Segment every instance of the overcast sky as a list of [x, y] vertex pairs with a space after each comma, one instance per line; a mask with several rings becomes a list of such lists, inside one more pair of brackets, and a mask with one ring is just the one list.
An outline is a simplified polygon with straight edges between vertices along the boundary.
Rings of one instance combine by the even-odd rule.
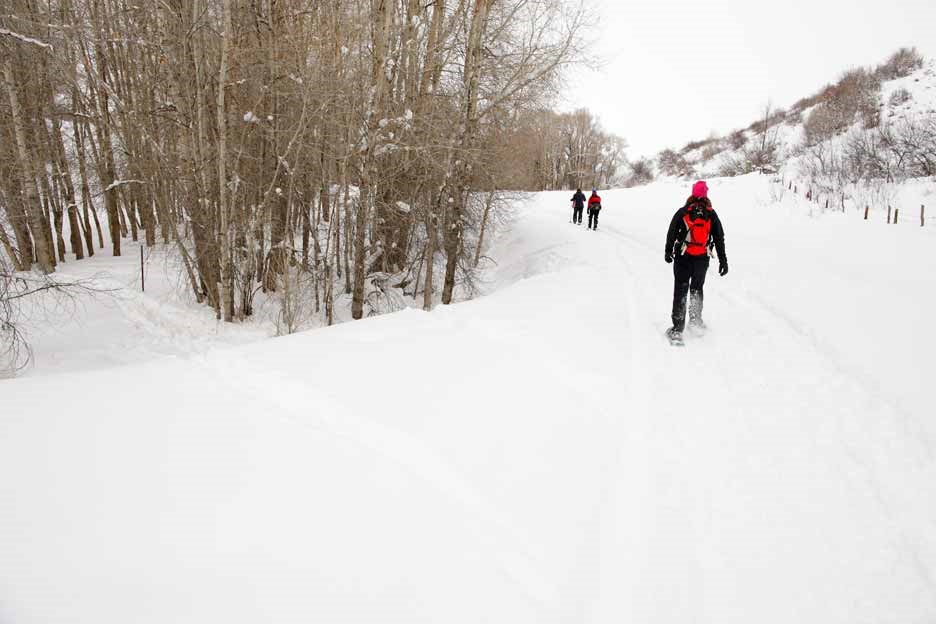
[[629, 158], [654, 154], [665, 147], [682, 147], [686, 142], [748, 125], [768, 99], [784, 108], [835, 79], [847, 68], [877, 64], [901, 46], [915, 46], [929, 58], [936, 57], [936, 0], [779, 0], [769, 3], [756, 0], [713, 0], [698, 3], [681, 0], [584, 0], [599, 18], [597, 29], [586, 34], [597, 42], [595, 50], [606, 62], [599, 71], [578, 70], [559, 107], [568, 109], [585, 106], [598, 115], [605, 128], [627, 139]]

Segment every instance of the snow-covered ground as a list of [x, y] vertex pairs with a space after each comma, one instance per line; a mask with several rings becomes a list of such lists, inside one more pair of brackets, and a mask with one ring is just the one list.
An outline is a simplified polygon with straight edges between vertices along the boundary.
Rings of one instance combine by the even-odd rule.
[[[936, 335], [929, 327], [936, 289], [932, 260], [936, 229], [907, 220], [894, 227], [850, 212], [820, 214], [789, 193], [778, 204], [766, 177], [712, 181], [712, 199], [726, 227], [730, 274], [708, 274], [705, 315], [711, 331], [678, 350], [665, 343], [673, 278], [662, 257], [666, 226], [688, 190], [675, 182], [605, 193], [599, 232], [569, 224], [568, 193], [535, 194], [488, 254], [497, 261], [485, 297], [428, 314], [414, 310], [282, 338], [222, 348], [188, 343], [184, 357], [140, 358], [137, 364], [0, 382], [0, 619], [5, 624], [169, 622], [487, 622], [928, 623], [936, 620], [936, 426], [930, 395]], [[36, 347], [39, 361], [49, 361], [61, 340]]]
[[31, 346], [33, 361], [20, 375], [41, 375], [109, 368], [118, 365], [135, 363], [169, 355], [181, 357], [219, 347], [244, 344], [271, 336], [276, 331], [267, 314], [257, 315], [263, 319], [251, 324], [227, 324], [217, 321], [209, 307], [195, 304], [182, 267], [173, 254], [163, 246], [144, 249], [145, 293], [141, 287], [140, 244], [124, 242], [122, 257], [111, 257], [109, 247], [99, 251], [95, 257], [78, 262], [70, 261], [60, 265], [54, 276], [62, 282], [80, 282], [97, 291], [90, 299], [85, 296], [64, 299], [42, 298], [24, 312], [22, 326]]

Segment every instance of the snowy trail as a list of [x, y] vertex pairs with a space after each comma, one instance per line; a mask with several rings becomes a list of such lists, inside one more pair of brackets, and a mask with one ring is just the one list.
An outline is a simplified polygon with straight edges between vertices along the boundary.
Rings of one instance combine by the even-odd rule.
[[[708, 334], [676, 350], [665, 342], [673, 275], [662, 259], [662, 235], [684, 189], [674, 184], [607, 193], [599, 232], [568, 224], [565, 193], [535, 195], [490, 253], [497, 261], [487, 297], [428, 313], [411, 311], [280, 339], [102, 371], [0, 382], [0, 506], [15, 512], [0, 515], [0, 622], [62, 622], [309, 621], [671, 623], [927, 623], [936, 618], [936, 428], [926, 394], [917, 388], [935, 369], [915, 348], [936, 347], [931, 336], [916, 336], [919, 287], [936, 285], [919, 258], [926, 231], [894, 231], [893, 263], [916, 273], [898, 278], [866, 261], [829, 256], [824, 241], [845, 227], [852, 238], [879, 234], [835, 217], [795, 223], [801, 229], [797, 250], [762, 235], [762, 179], [714, 183], [715, 204], [726, 223], [731, 274], [721, 279], [713, 269], [705, 286]], [[870, 294], [877, 292], [909, 327], [884, 332]], [[107, 399], [85, 410], [71, 399], [89, 394]], [[849, 334], [863, 328], [860, 345]]]
[[[932, 445], [920, 413], [902, 413], [899, 402], [862, 382], [865, 377], [814, 337], [818, 329], [805, 329], [791, 312], [775, 307], [748, 289], [732, 292], [731, 283], [710, 273], [706, 310], [713, 329], [704, 339], [691, 339], [685, 353], [662, 350], [659, 335], [667, 324], [671, 277], [661, 274], [662, 237], [669, 214], [663, 214], [653, 237], [627, 233], [613, 218], [606, 218], [599, 233], [582, 232], [589, 240], [588, 258], [603, 256], [609, 282], [627, 285], [629, 344], [625, 346], [640, 365], [629, 370], [652, 371], [623, 393], [613, 390], [600, 400], [606, 404], [648, 405], [643, 396], [653, 397], [643, 418], [628, 418], [618, 455], [628, 459], [621, 464], [617, 489], [610, 487], [598, 566], [599, 590], [588, 621], [615, 621], [625, 612], [637, 621], [724, 621], [725, 615], [706, 603], [729, 604], [740, 584], [769, 602], [771, 584], [779, 582], [795, 596], [794, 588], [807, 597], [815, 586], [844, 591], [835, 581], [853, 566], [873, 572], [864, 587], [849, 587], [850, 599], [860, 602], [894, 563], [868, 564], [865, 543], [855, 535], [840, 535], [841, 528], [855, 522], [888, 527], [895, 533], [882, 540], [881, 549], [894, 548], [896, 560], [915, 561], [920, 542], [907, 547], [907, 534], [925, 528], [924, 548], [932, 555], [934, 518], [931, 494], [920, 500], [900, 481], [908, 476], [919, 485], [933, 478]], [[719, 514], [742, 512], [732, 521], [752, 534], [746, 548], [755, 546], [757, 520], [768, 518], [782, 528], [784, 517], [796, 528], [807, 518], [808, 532], [799, 528], [773, 536], [770, 525], [761, 528], [771, 541], [763, 541], [769, 573], [754, 568], [745, 580], [734, 578], [736, 563], [721, 554], [738, 550], [739, 531], [719, 530]], [[794, 600], [765, 620], [788, 621], [820, 607], [826, 595], [819, 593], [810, 605]], [[810, 575], [805, 552], [837, 547], [835, 568]], [[912, 602], [920, 588], [932, 589], [930, 566], [908, 566], [906, 583], [917, 588], [902, 597]], [[924, 522], [903, 527], [893, 512], [895, 505], [915, 508]], [[613, 288], [583, 305], [623, 307]], [[896, 458], [877, 452], [865, 455], [875, 440], [898, 443]], [[936, 603], [930, 594], [924, 610], [931, 613]], [[749, 449], [748, 453], [722, 455], [731, 449]], [[701, 394], [698, 404], [692, 405], [694, 388]], [[738, 495], [750, 509], [737, 509]], [[634, 394], [646, 382], [646, 392]], [[894, 472], [892, 462], [903, 464]]]
[[[713, 277], [707, 283], [707, 316], [716, 329], [688, 349], [698, 349], [711, 365], [705, 368], [691, 353], [654, 370], [667, 376], [655, 378], [654, 396], [686, 395], [686, 382], [706, 390], [721, 405], [701, 405], [690, 408], [672, 403], [654, 405], [650, 411], [658, 435], [649, 437], [658, 445], [650, 454], [656, 471], [652, 488], [660, 505], [653, 523], [670, 528], [660, 533], [661, 543], [683, 534], [686, 554], [682, 565], [689, 568], [684, 588], [636, 617], [643, 622], [659, 616], [659, 604], [669, 604], [675, 620], [685, 621], [709, 612], [702, 595], [718, 595], [720, 554], [737, 549], [739, 533], [720, 534], [718, 516], [736, 506], [738, 496], [774, 522], [786, 517], [799, 527], [805, 514], [816, 514], [807, 525], [814, 535], [792, 532], [788, 537], [820, 547], [839, 546], [843, 572], [849, 558], [855, 566], [867, 566], [862, 539], [840, 535], [841, 527], [855, 521], [888, 526], [896, 533], [887, 546], [905, 552], [905, 529], [893, 515], [896, 499], [881, 499], [882, 492], [898, 493], [905, 484], [887, 478], [895, 461], [902, 463], [898, 473], [924, 484], [932, 473], [932, 447], [922, 423], [904, 429], [906, 417], [888, 397], [876, 395], [812, 336], [821, 329], [807, 330], [791, 319], [796, 314], [765, 303], [761, 297], [746, 289], [734, 294], [729, 281]], [[640, 293], [651, 293], [659, 301], [668, 301], [667, 280], [655, 285], [639, 276], [653, 275], [660, 251], [653, 241], [627, 235], [611, 225], [610, 232], [620, 238], [637, 268], [630, 276]], [[782, 585], [789, 589], [801, 582], [804, 595], [810, 582], [824, 588], [835, 584], [835, 575], [809, 577], [795, 547], [784, 557], [784, 545], [779, 539], [769, 551], [774, 559], [770, 574], [781, 572]], [[896, 442], [894, 428], [904, 428], [898, 458], [879, 453], [863, 457], [874, 440]], [[908, 582], [932, 589], [930, 569], [908, 567]], [[735, 583], [749, 583], [751, 593], [763, 592], [770, 579], [755, 576]], [[855, 498], [863, 498], [862, 512], [852, 519], [836, 502], [855, 511]], [[885, 575], [891, 567], [885, 563], [868, 582], [867, 593], [876, 590], [876, 574]], [[922, 506], [929, 527], [934, 527], [932, 500]], [[777, 621], [793, 619], [804, 605], [799, 603]], [[748, 449], [749, 457], [724, 455], [730, 449]], [[666, 474], [667, 449], [678, 468]], [[899, 504], [917, 506], [912, 491]], [[778, 434], [772, 447], [763, 435], [772, 430]], [[666, 507], [667, 492], [673, 492], [673, 514]], [[674, 588], [674, 583], [663, 575], [662, 587]], [[703, 521], [687, 527], [684, 517]], [[854, 600], [867, 596], [855, 588]], [[712, 622], [725, 617], [711, 613]], [[719, 419], [721, 426], [712, 426], [712, 419]], [[927, 601], [930, 611], [934, 604], [932, 596]], [[922, 412], [908, 418], [919, 421]], [[850, 490], [844, 497], [839, 488]]]

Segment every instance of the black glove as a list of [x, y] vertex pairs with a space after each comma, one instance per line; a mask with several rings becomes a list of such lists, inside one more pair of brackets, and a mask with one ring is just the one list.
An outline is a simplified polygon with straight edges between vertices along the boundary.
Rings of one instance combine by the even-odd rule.
[[672, 254], [668, 252], [668, 253], [665, 254], [665, 262], [667, 263], [671, 263], [673, 262], [673, 258]]
[[721, 261], [719, 264], [719, 269], [718, 271], [720, 276], [723, 276], [727, 274], [729, 269], [728, 268], [727, 261]]

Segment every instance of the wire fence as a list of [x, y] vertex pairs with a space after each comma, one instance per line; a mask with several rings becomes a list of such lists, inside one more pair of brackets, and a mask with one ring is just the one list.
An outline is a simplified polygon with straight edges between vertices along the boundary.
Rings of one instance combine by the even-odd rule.
[[[895, 224], [902, 223], [901, 219], [919, 222], [920, 227], [926, 227], [927, 221], [933, 217], [926, 214], [926, 204], [920, 204], [918, 212], [914, 209], [901, 211], [900, 207], [887, 203], [886, 224]], [[805, 191], [801, 196], [808, 202], [823, 206], [824, 211], [832, 210], [846, 212], [846, 200], [844, 192], [833, 196], [818, 192], [814, 193], [812, 187], [804, 186]], [[781, 186], [795, 195], [800, 196], [800, 186], [794, 181], [776, 177], [772, 182]], [[871, 220], [871, 204], [869, 203], [859, 204], [852, 201], [856, 212], [863, 215], [863, 220]]]

